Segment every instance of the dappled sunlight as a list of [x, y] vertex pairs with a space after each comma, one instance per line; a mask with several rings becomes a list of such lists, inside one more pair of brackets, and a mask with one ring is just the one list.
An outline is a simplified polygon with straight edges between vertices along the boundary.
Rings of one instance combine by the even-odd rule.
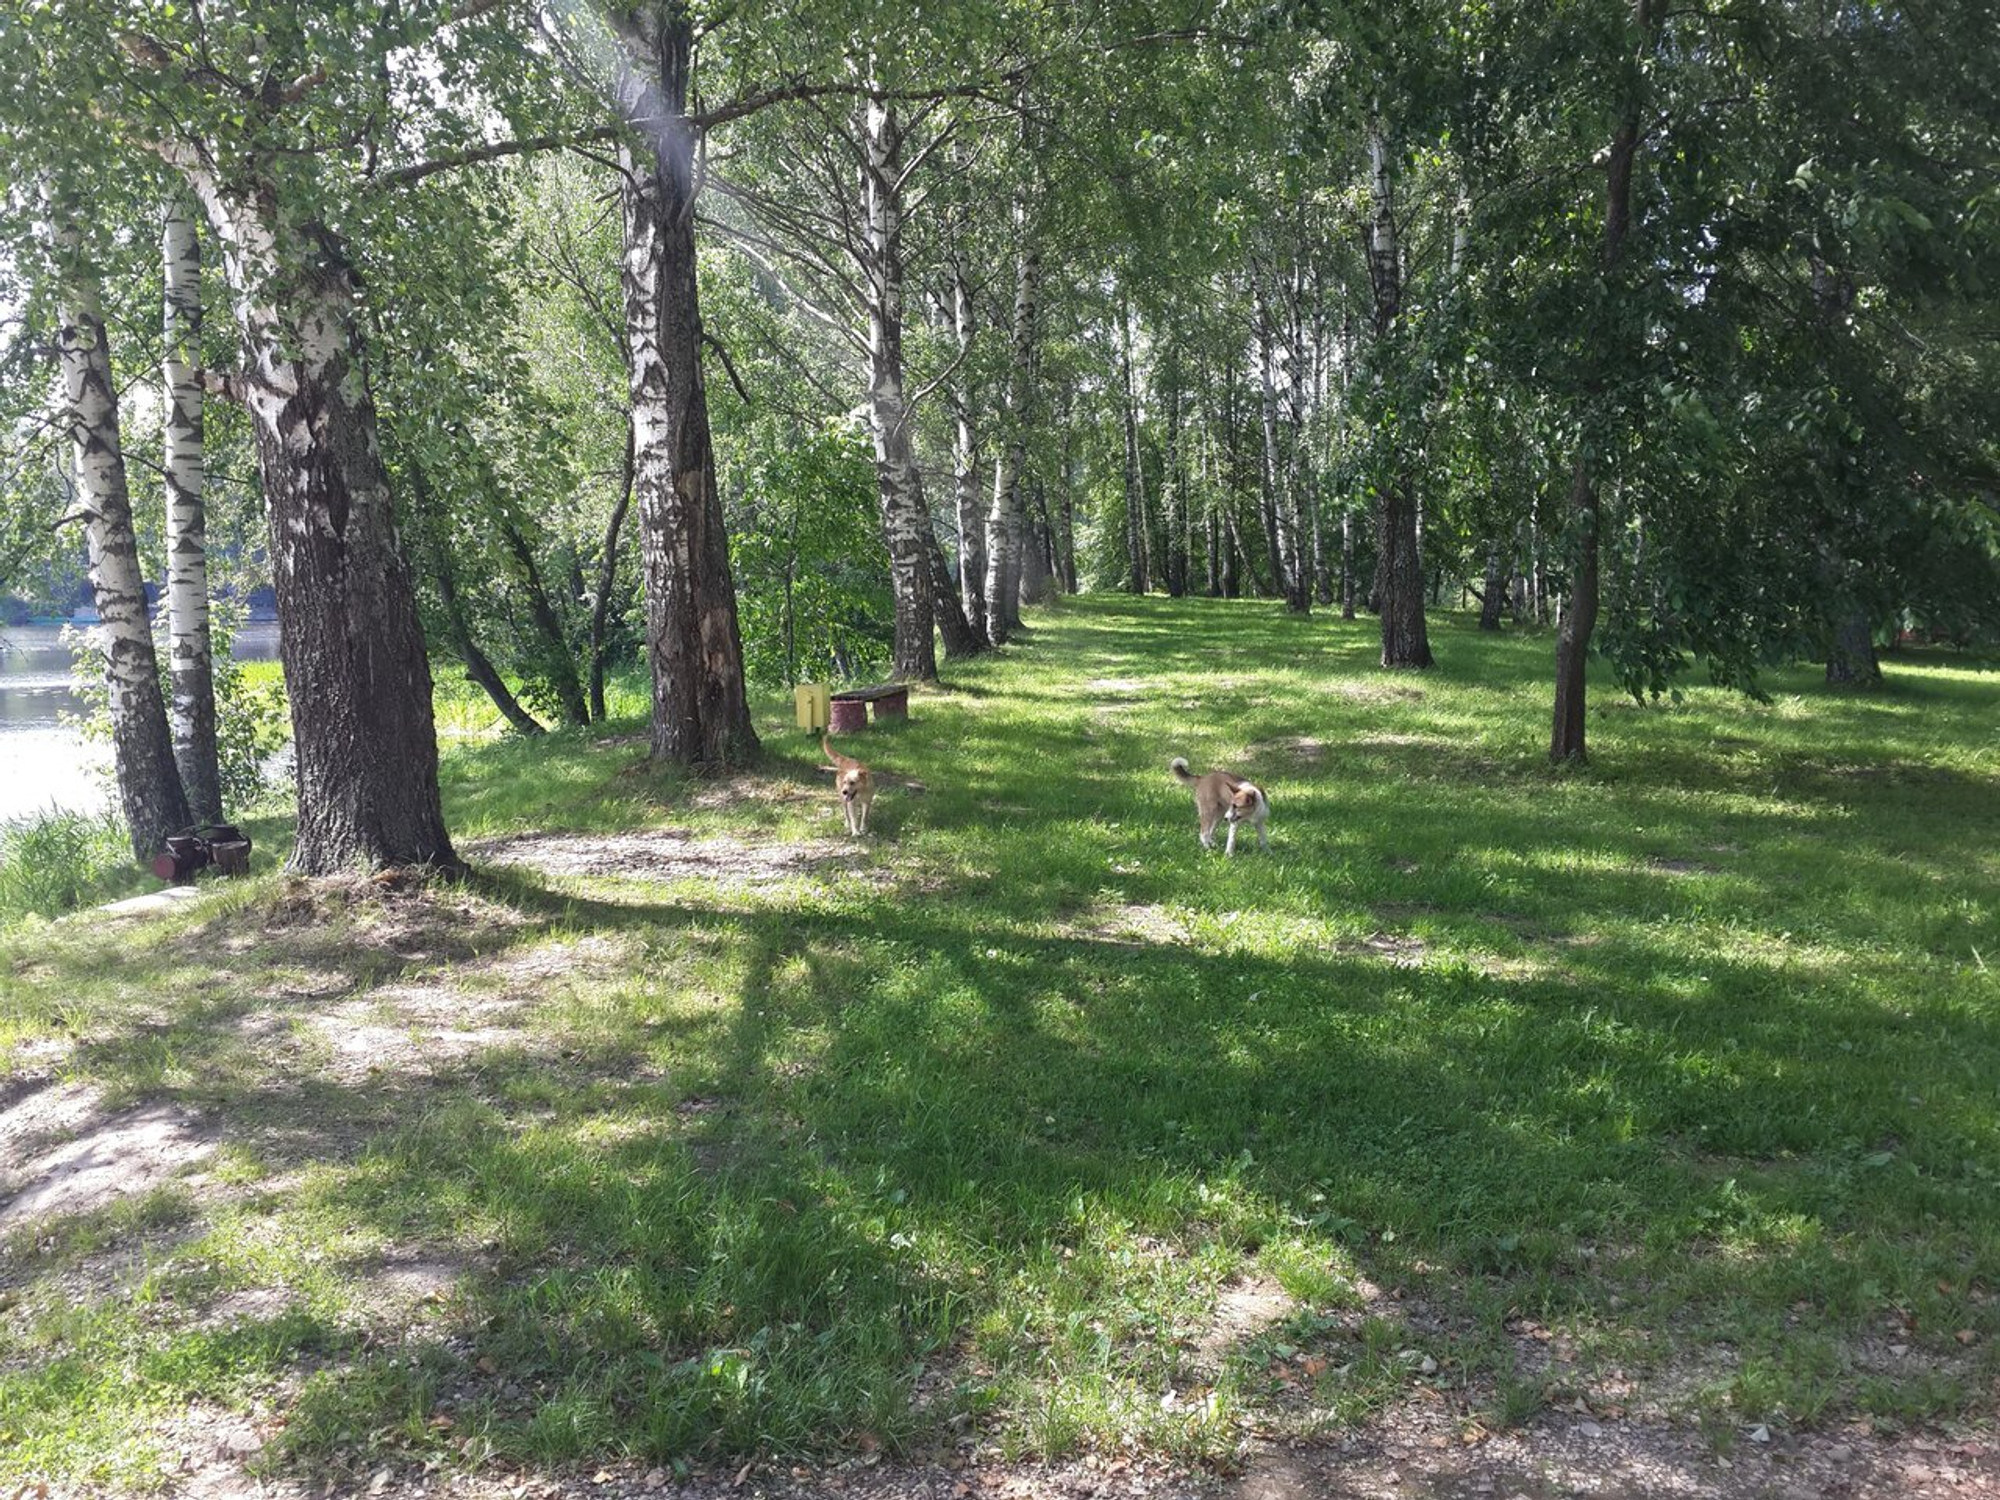
[[[1244, 606], [1072, 600], [1002, 658], [954, 669], [963, 689], [913, 695], [913, 720], [851, 742], [887, 779], [866, 839], [836, 839], [817, 744], [773, 730], [767, 762], [718, 794], [634, 769], [634, 749], [573, 738], [452, 751], [449, 796], [481, 832], [470, 886], [394, 891], [257, 882], [212, 916], [173, 916], [115, 942], [82, 926], [0, 956], [22, 997], [6, 1018], [15, 1051], [61, 1038], [64, 1068], [114, 1100], [215, 1111], [214, 1167], [185, 1194], [153, 1295], [193, 1316], [268, 1296], [251, 1381], [296, 1381], [278, 1464], [347, 1475], [356, 1450], [560, 1463], [616, 1443], [644, 1455], [811, 1445], [848, 1432], [913, 1445], [957, 1417], [1026, 1452], [1135, 1441], [1193, 1458], [1226, 1451], [1247, 1426], [1325, 1433], [1446, 1381], [1463, 1410], [1537, 1409], [1547, 1388], [1519, 1310], [1565, 1348], [1564, 1387], [1673, 1415], [1725, 1398], [1739, 1411], [1903, 1411], [1921, 1357], [1927, 1411], [1969, 1410], [1990, 1378], [2000, 1246], [1994, 983], [1994, 871], [1977, 811], [1994, 805], [1975, 716], [1872, 721], [1880, 752], [1801, 720], [1716, 699], [1622, 716], [1595, 772], [1557, 776], [1537, 764], [1539, 643], [1440, 635], [1455, 672], [1372, 694], [1366, 630]], [[153, 1410], [213, 1388], [188, 1334], [121, 1311], [84, 1330], [56, 1315], [63, 1282], [128, 1231], [106, 1220], [26, 1278], [11, 1337], [97, 1361], [182, 1350], [190, 1373], [147, 1386]], [[1271, 851], [1200, 849], [1191, 797], [1166, 772], [1172, 754], [1257, 775], [1272, 796]], [[1186, 620], [1226, 612], [1255, 654], [1218, 667]], [[1917, 1319], [1901, 1366], [1868, 1351], [1887, 1308]], [[1918, 751], [1948, 777], [1852, 776], [1818, 768], [1917, 765]], [[1722, 1339], [1742, 1355], [1722, 1376], [1701, 1361]], [[1299, 668], [1303, 642], [1346, 666]], [[365, 1042], [343, 1060], [329, 1027]]]

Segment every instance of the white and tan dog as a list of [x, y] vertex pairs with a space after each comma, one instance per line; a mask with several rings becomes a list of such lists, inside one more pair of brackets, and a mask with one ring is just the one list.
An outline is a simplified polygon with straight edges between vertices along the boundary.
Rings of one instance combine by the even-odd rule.
[[1216, 823], [1226, 821], [1228, 825], [1224, 854], [1232, 857], [1239, 824], [1247, 821], [1255, 825], [1261, 851], [1269, 849], [1266, 828], [1269, 815], [1269, 801], [1261, 789], [1247, 780], [1228, 771], [1217, 769], [1199, 776], [1192, 772], [1184, 758], [1176, 757], [1169, 768], [1180, 782], [1193, 785], [1200, 826], [1200, 841], [1204, 847], [1212, 848]]
[[836, 772], [836, 787], [842, 799], [844, 816], [849, 835], [864, 834], [869, 811], [874, 797], [874, 783], [870, 771], [859, 762], [833, 751], [829, 736], [823, 736], [823, 750], [832, 764], [824, 768]]

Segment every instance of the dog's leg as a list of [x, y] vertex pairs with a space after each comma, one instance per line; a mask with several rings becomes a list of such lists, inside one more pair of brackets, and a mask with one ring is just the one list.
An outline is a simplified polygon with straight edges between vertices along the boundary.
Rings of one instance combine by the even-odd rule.
[[1257, 825], [1260, 852], [1268, 852], [1268, 838], [1265, 820], [1259, 818]]
[[858, 803], [857, 822], [857, 834], [865, 834], [866, 825], [872, 804], [872, 800]]
[[1225, 857], [1233, 857], [1238, 826], [1238, 822], [1231, 820], [1228, 825], [1228, 830], [1225, 845]]

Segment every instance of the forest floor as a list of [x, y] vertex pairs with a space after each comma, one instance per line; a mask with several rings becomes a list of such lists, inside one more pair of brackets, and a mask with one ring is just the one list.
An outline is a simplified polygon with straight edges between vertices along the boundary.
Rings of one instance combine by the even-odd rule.
[[[1647, 708], [1596, 685], [1588, 771], [1544, 764], [1551, 640], [1437, 620], [1434, 672], [1379, 672], [1371, 622], [1286, 619], [1275, 605], [1092, 598], [1036, 615], [1028, 641], [913, 696], [912, 719], [851, 741], [886, 781], [866, 839], [847, 840], [816, 746], [768, 712], [764, 766], [723, 782], [656, 776], [629, 724], [535, 741], [461, 739], [446, 751], [447, 813], [476, 874], [464, 883], [287, 880], [281, 819], [259, 823], [259, 875], [145, 921], [91, 915], [0, 930], [0, 1493], [246, 1495], [1092, 1496], [1822, 1496], [2000, 1494], [2000, 664], [1941, 653], [1894, 658], [1880, 693], [1831, 695], [1805, 670], [1772, 674], [1766, 705], [1705, 689]], [[1253, 774], [1273, 804], [1270, 852], [1203, 852], [1171, 756]]]

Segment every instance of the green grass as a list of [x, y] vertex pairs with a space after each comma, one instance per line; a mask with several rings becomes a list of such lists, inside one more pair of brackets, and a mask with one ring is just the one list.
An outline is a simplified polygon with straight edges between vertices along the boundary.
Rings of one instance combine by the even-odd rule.
[[[1009, 1452], [1062, 1452], [1129, 1439], [1199, 1461], [1226, 1453], [1252, 1427], [1311, 1436], [1435, 1387], [1469, 1425], [1513, 1425], [1571, 1401], [1700, 1423], [1724, 1445], [1748, 1424], [1924, 1424], [1989, 1414], [2000, 1331], [2000, 672], [1965, 656], [1896, 658], [1880, 694], [1830, 695], [1807, 670], [1775, 674], [1769, 706], [1699, 689], [1678, 707], [1636, 708], [1598, 687], [1587, 771], [1544, 765], [1550, 643], [1438, 621], [1435, 672], [1380, 673], [1370, 622], [1289, 621], [1273, 605], [1083, 599], [1035, 616], [1029, 642], [913, 698], [913, 720], [856, 742], [877, 770], [926, 788], [884, 790], [856, 871], [745, 884], [485, 872], [465, 891], [304, 893], [267, 874], [194, 913], [110, 935], [81, 920], [0, 937], [0, 1043], [24, 1068], [66, 1039], [58, 1075], [106, 1096], [212, 1111], [222, 1149], [148, 1197], [10, 1240], [0, 1262], [0, 1477], [140, 1484], [166, 1461], [162, 1425], [191, 1402], [281, 1416], [265, 1464], [337, 1475], [404, 1461], [554, 1463], [880, 1444], [919, 1453], [970, 1427]], [[766, 704], [767, 765], [729, 791], [647, 772], [635, 723], [529, 741], [447, 737], [446, 802], [461, 841], [540, 829], [592, 835], [668, 827], [760, 847], [842, 843], [817, 750]], [[497, 1046], [354, 1075], [314, 1024], [332, 1006], [408, 1028], [412, 987], [520, 1005]], [[1165, 773], [1173, 754], [1254, 773], [1273, 799], [1272, 851], [1225, 860], [1196, 846], [1192, 800]], [[1279, 1321], [1203, 1344], [1220, 1289], [1248, 1278], [1291, 1299]], [[393, 1270], [414, 1258], [449, 1270], [433, 1295], [398, 1303]]]

